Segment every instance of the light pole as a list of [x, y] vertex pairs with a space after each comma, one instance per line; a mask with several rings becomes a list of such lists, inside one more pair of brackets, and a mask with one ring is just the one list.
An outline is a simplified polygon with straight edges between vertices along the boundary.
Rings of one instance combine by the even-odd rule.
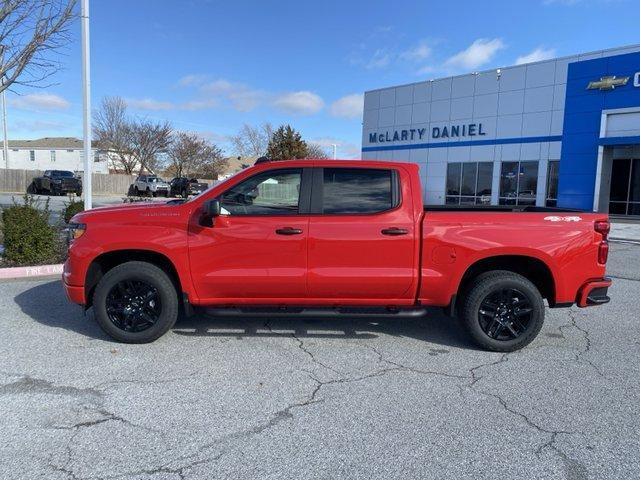
[[337, 159], [337, 144], [332, 144], [333, 150], [333, 158], [334, 160]]
[[82, 67], [83, 89], [83, 132], [84, 154], [84, 173], [83, 180], [84, 207], [87, 211], [92, 208], [92, 177], [91, 138], [91, 114], [90, 91], [90, 48], [89, 33], [89, 4], [88, 0], [82, 0], [81, 7], [82, 47]]
[[[6, 95], [4, 89], [1, 94], [2, 108], [3, 132], [3, 153], [5, 164], [5, 169], [9, 169], [9, 157], [7, 125], [6, 100]], [[4, 64], [4, 52], [5, 48], [4, 46], [0, 46], [0, 64]], [[5, 76], [3, 75], [0, 81], [3, 87], [5, 82]]]

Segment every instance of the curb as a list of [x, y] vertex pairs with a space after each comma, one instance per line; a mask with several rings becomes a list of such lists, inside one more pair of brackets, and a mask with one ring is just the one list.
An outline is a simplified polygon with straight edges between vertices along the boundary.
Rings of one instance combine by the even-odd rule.
[[0, 268], [0, 280], [45, 277], [62, 275], [63, 269], [63, 264], [55, 264], [51, 265], [30, 266], [22, 267]]

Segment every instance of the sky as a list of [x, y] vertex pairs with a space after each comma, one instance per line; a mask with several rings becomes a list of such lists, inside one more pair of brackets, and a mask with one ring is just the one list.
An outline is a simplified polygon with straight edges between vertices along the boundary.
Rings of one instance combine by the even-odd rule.
[[[328, 148], [337, 143], [339, 158], [356, 158], [360, 155], [363, 91], [573, 54], [639, 43], [640, 2], [632, 0], [431, 1], [377, 0], [360, 1], [168, 0], [90, 0], [91, 44], [91, 96], [94, 109], [106, 95], [124, 97], [132, 115], [171, 122], [175, 129], [199, 133], [233, 154], [227, 139], [245, 124], [290, 124], [306, 138]], [[8, 124], [10, 140], [56, 136], [82, 136], [82, 97], [80, 25], [77, 21], [73, 33], [74, 41], [59, 55], [62, 67], [46, 88], [18, 88], [8, 94]]]

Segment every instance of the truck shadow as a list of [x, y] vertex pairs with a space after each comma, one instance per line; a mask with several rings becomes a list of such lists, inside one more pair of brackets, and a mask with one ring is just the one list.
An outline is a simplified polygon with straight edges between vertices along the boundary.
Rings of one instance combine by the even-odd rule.
[[294, 337], [300, 339], [370, 339], [385, 335], [395, 337], [406, 337], [445, 346], [461, 348], [475, 348], [466, 338], [455, 320], [447, 317], [438, 309], [432, 309], [424, 318], [376, 318], [324, 317], [320, 318], [287, 316], [263, 318], [241, 317], [213, 317], [205, 314], [179, 320], [173, 330], [176, 335], [192, 337], [209, 337], [241, 339], [247, 337], [271, 338], [276, 337]]
[[[173, 329], [173, 334], [184, 337], [209, 337], [241, 339], [251, 337], [288, 337], [324, 339], [369, 339], [384, 335], [395, 337], [407, 337], [444, 346], [464, 348], [474, 348], [463, 334], [456, 321], [443, 315], [439, 309], [433, 309], [425, 318], [398, 319], [380, 318], [365, 319], [344, 317], [324, 318], [271, 317], [267, 318], [237, 317], [213, 317], [202, 313], [190, 318], [180, 318]], [[67, 300], [60, 281], [52, 281], [45, 283], [39, 283], [17, 295], [15, 301], [22, 311], [31, 318], [44, 326], [65, 329], [93, 339], [110, 341], [109, 337], [101, 330], [94, 320], [91, 311], [84, 315], [82, 308], [72, 304]]]

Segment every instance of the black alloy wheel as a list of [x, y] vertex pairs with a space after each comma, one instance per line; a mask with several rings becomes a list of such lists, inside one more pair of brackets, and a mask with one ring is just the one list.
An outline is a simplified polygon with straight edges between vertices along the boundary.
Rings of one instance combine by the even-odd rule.
[[109, 335], [120, 342], [131, 343], [149, 343], [164, 335], [176, 322], [179, 310], [178, 287], [176, 281], [163, 268], [147, 262], [137, 261], [130, 261], [111, 268], [99, 281], [93, 295], [93, 308], [97, 324]]
[[517, 350], [529, 344], [537, 336], [543, 325], [545, 313], [543, 299], [537, 287], [528, 279], [518, 273], [501, 270], [496, 270], [481, 274], [471, 281], [462, 299], [460, 314], [461, 320], [473, 341], [482, 348], [493, 351], [508, 352]]
[[506, 288], [501, 290], [493, 292], [486, 296], [480, 305], [478, 312], [478, 320], [483, 331], [491, 338], [497, 340], [509, 340], [518, 338], [525, 333], [531, 321], [533, 310], [531, 303], [525, 294], [514, 288]]
[[162, 311], [162, 307], [158, 291], [154, 286], [140, 280], [122, 280], [112, 287], [106, 297], [106, 310], [110, 321], [118, 328], [126, 332], [141, 332], [150, 328], [156, 323]]

